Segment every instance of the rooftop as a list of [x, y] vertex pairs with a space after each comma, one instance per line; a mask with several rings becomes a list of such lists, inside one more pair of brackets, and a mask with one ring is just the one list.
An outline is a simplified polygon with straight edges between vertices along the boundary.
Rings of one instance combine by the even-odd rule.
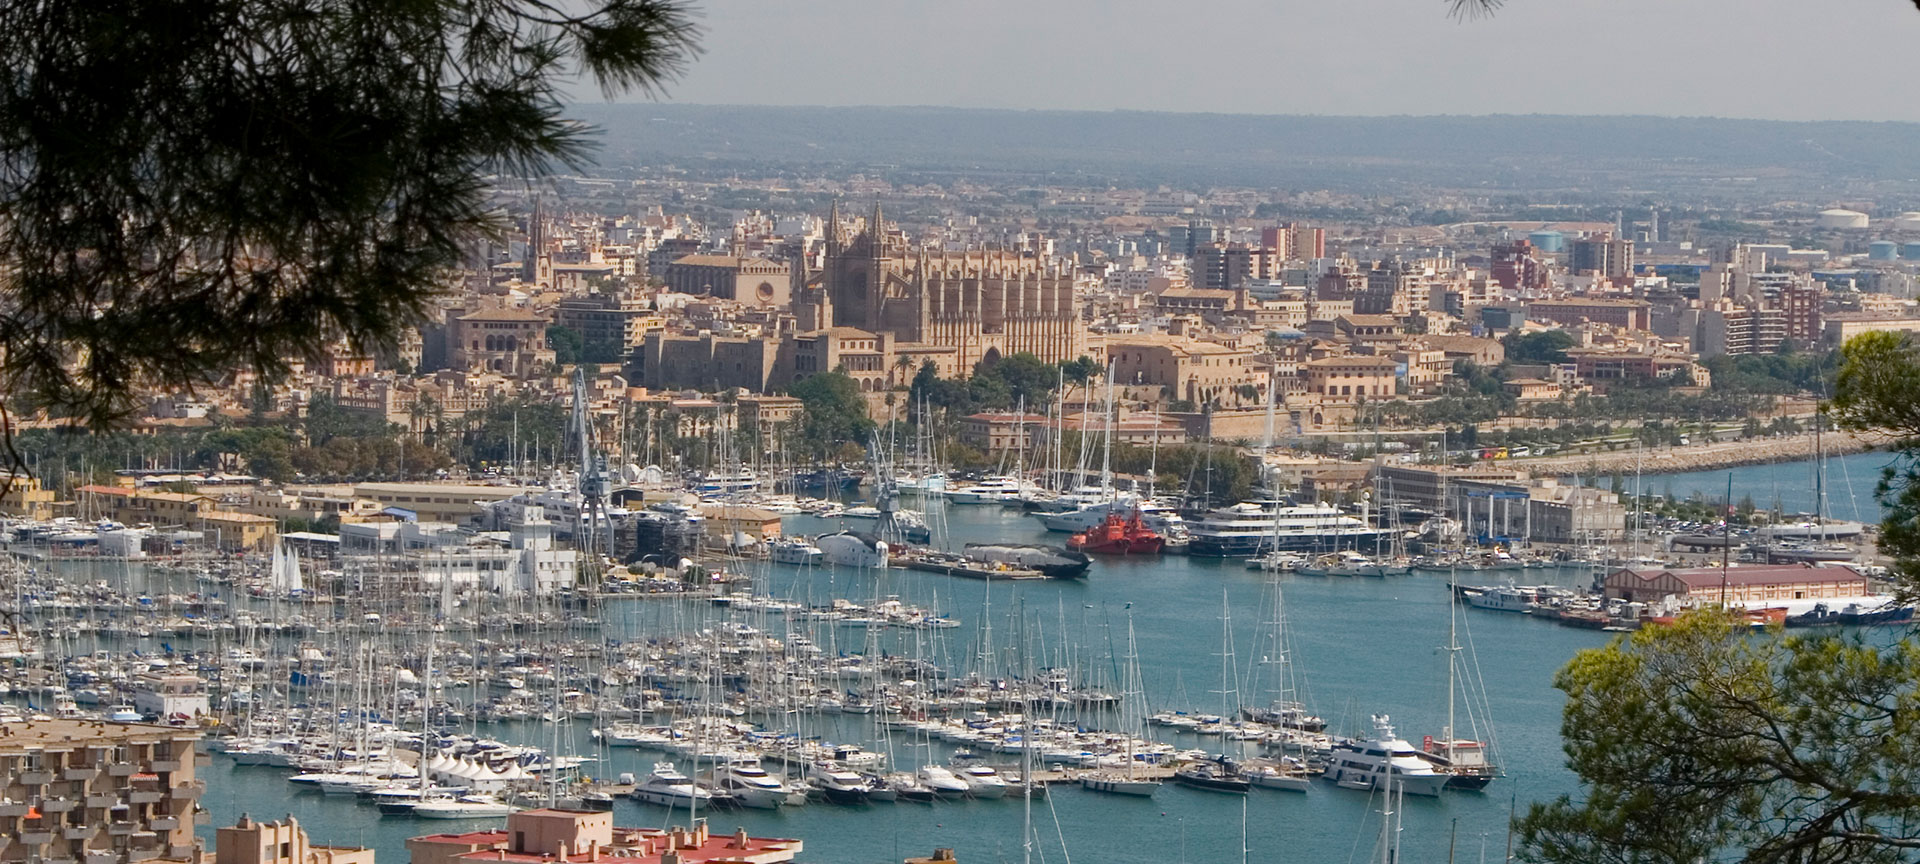
[[96, 743], [147, 742], [171, 740], [196, 740], [201, 736], [193, 729], [151, 724], [115, 723], [103, 721], [67, 719], [50, 719], [15, 723], [0, 724], [0, 754], [17, 753], [32, 750], [59, 750]]
[[1863, 581], [1864, 577], [1853, 570], [1843, 567], [1817, 567], [1806, 564], [1780, 566], [1755, 566], [1722, 568], [1716, 567], [1677, 569], [1624, 569], [1615, 571], [1615, 576], [1626, 575], [1650, 582], [1665, 576], [1676, 578], [1692, 589], [1717, 588], [1722, 582], [1723, 574], [1729, 586], [1744, 586], [1801, 583], [1830, 583]]

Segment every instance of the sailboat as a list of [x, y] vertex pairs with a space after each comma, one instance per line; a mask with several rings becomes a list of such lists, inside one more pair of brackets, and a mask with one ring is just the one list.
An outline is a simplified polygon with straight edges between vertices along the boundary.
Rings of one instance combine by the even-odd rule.
[[1159, 780], [1136, 776], [1137, 759], [1134, 751], [1138, 730], [1142, 723], [1136, 704], [1142, 692], [1136, 644], [1132, 619], [1129, 614], [1128, 623], [1128, 652], [1125, 682], [1121, 696], [1121, 728], [1126, 736], [1126, 768], [1119, 771], [1108, 770], [1081, 775], [1079, 783], [1088, 790], [1116, 794], [1149, 797], [1162, 785]]
[[[1489, 760], [1489, 743], [1458, 737], [1456, 729], [1456, 700], [1462, 678], [1460, 671], [1460, 655], [1463, 649], [1459, 642], [1457, 630], [1458, 620], [1457, 603], [1449, 603], [1449, 643], [1441, 649], [1448, 654], [1447, 723], [1438, 739], [1429, 736], [1424, 739], [1421, 750], [1423, 757], [1434, 763], [1436, 773], [1447, 775], [1446, 789], [1483, 790], [1499, 773], [1498, 767]], [[1473, 716], [1472, 705], [1477, 701], [1484, 703], [1484, 688], [1472, 686], [1479, 679], [1470, 673], [1466, 678], [1468, 686], [1469, 718]]]
[[269, 584], [272, 594], [277, 597], [289, 596], [305, 592], [304, 584], [298, 555], [282, 544], [276, 544], [271, 561], [269, 576]]

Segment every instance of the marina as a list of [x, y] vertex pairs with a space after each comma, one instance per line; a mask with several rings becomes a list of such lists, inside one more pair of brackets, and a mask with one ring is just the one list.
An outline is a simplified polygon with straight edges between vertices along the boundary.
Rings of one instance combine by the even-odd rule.
[[[387, 849], [421, 830], [416, 820], [484, 823], [506, 808], [555, 802], [614, 810], [621, 824], [665, 824], [693, 809], [756, 833], [804, 837], [821, 860], [888, 860], [888, 844], [942, 844], [999, 855], [1018, 845], [1019, 793], [1031, 785], [1073, 853], [1117, 854], [1140, 845], [1110, 836], [1139, 818], [1171, 821], [1151, 838], [1175, 855], [1184, 830], [1190, 855], [1238, 826], [1237, 807], [1220, 807], [1221, 792], [1245, 796], [1265, 815], [1248, 829], [1255, 840], [1334, 855], [1379, 809], [1365, 771], [1340, 754], [1376, 751], [1384, 716], [1392, 716], [1394, 764], [1424, 769], [1392, 780], [1407, 828], [1402, 848], [1438, 850], [1452, 821], [1502, 844], [1509, 796], [1537, 797], [1572, 788], [1559, 760], [1553, 671], [1575, 652], [1610, 637], [1534, 608], [1590, 589], [1605, 564], [1540, 556], [1420, 556], [1417, 563], [1371, 568], [1247, 567], [1241, 559], [1175, 555], [1101, 555], [1080, 578], [1050, 578], [1011, 559], [971, 580], [908, 568], [946, 553], [956, 569], [981, 569], [959, 553], [916, 552], [879, 567], [873, 558], [838, 565], [812, 555], [717, 562], [731, 574], [718, 589], [524, 598], [328, 592], [345, 574], [310, 567], [294, 592], [284, 564], [255, 571], [226, 562], [144, 563], [85, 557], [35, 561], [16, 602], [65, 626], [38, 646], [72, 658], [59, 680], [26, 663], [5, 679], [18, 708], [107, 714], [175, 675], [219, 717], [207, 804], [217, 825], [266, 798], [342, 840]], [[1019, 506], [950, 505], [931, 495], [922, 503], [952, 550], [982, 545], [1011, 553], [1057, 545], [1059, 536]], [[839, 535], [842, 515], [784, 516], [791, 537]], [[1490, 680], [1456, 691], [1459, 655], [1468, 650]], [[146, 712], [187, 722], [196, 710]]]

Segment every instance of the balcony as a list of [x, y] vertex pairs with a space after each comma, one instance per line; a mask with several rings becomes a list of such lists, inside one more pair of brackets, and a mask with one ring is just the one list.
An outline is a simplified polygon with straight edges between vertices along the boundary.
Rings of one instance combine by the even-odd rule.
[[30, 805], [23, 802], [0, 802], [0, 819], [6, 819], [24, 817], [30, 809]]
[[193, 780], [173, 786], [171, 792], [173, 799], [196, 799], [204, 796], [206, 789], [206, 782], [202, 780]]
[[18, 783], [32, 786], [43, 785], [52, 782], [54, 776], [51, 770], [33, 770], [20, 772], [15, 778]]
[[120, 799], [115, 795], [99, 794], [90, 794], [85, 799], [85, 806], [91, 809], [110, 808], [120, 803]]
[[43, 813], [52, 814], [65, 813], [74, 809], [80, 803], [76, 800], [67, 798], [46, 799], [40, 804], [40, 808]]
[[193, 814], [193, 824], [196, 826], [206, 826], [211, 825], [211, 813], [205, 810], [201, 810]]
[[180, 819], [175, 816], [155, 816], [148, 821], [148, 827], [157, 832], [169, 832], [180, 828]]
[[119, 860], [116, 852], [109, 850], [88, 850], [83, 864], [114, 864]]
[[107, 767], [107, 773], [113, 777], [128, 777], [138, 772], [138, 766], [131, 763], [122, 762], [112, 764]]
[[79, 826], [69, 826], [63, 829], [62, 836], [67, 840], [89, 841], [97, 835], [99, 830], [98, 825], [81, 825]]
[[117, 821], [108, 824], [108, 832], [110, 836], [127, 836], [131, 835], [137, 831], [138, 827], [135, 823], [126, 821]]
[[51, 828], [29, 828], [22, 831], [19, 836], [20, 842], [26, 845], [33, 846], [41, 845], [50, 842], [54, 839], [54, 834]]
[[62, 775], [65, 780], [79, 782], [90, 782], [100, 774], [100, 769], [92, 766], [81, 766], [77, 767], [69, 767], [64, 770]]
[[150, 764], [150, 772], [162, 774], [176, 772], [182, 769], [182, 761], [175, 759], [155, 759]]
[[126, 799], [129, 804], [133, 805], [154, 804], [165, 798], [165, 794], [157, 790], [153, 791], [136, 790], [127, 793]]

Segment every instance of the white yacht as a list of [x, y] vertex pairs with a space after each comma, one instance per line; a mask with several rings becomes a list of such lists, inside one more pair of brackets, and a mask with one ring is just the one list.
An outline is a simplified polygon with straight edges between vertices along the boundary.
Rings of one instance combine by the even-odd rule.
[[758, 809], [776, 809], [783, 806], [804, 804], [807, 799], [806, 792], [769, 773], [755, 759], [730, 763], [713, 771], [714, 784], [741, 806]]
[[415, 817], [441, 820], [495, 818], [510, 815], [514, 808], [492, 796], [478, 795], [470, 795], [457, 798], [444, 798], [424, 800], [414, 805], [410, 813]]
[[969, 794], [975, 798], [988, 799], [1002, 798], [1008, 793], [1008, 784], [994, 769], [984, 764], [974, 763], [962, 766], [956, 775], [967, 784]]
[[770, 558], [775, 563], [797, 565], [810, 565], [820, 563], [824, 557], [824, 551], [817, 546], [803, 539], [797, 538], [783, 538], [769, 544]]
[[871, 535], [849, 531], [820, 535], [813, 543], [821, 550], [824, 563], [845, 566], [883, 568], [888, 566], [888, 544]]
[[1384, 539], [1386, 533], [1332, 506], [1323, 504], [1289, 505], [1276, 501], [1249, 501], [1210, 510], [1202, 518], [1186, 523], [1191, 535], [1190, 555], [1215, 557], [1250, 557], [1271, 550], [1329, 551], [1346, 548], [1372, 548]]
[[1408, 795], [1437, 796], [1449, 781], [1449, 775], [1437, 772], [1432, 762], [1422, 756], [1413, 745], [1397, 736], [1388, 715], [1372, 715], [1374, 733], [1371, 738], [1338, 742], [1333, 749], [1323, 775], [1344, 788], [1373, 789], [1380, 778], [1390, 776], [1393, 787]]
[[644, 781], [633, 788], [629, 795], [633, 800], [668, 807], [680, 807], [692, 804], [708, 805], [713, 797], [710, 791], [696, 784], [692, 779], [681, 773], [670, 763], [660, 762], [655, 764], [652, 774]]
[[1027, 485], [1017, 478], [1003, 475], [984, 478], [979, 482], [956, 489], [949, 488], [946, 494], [948, 501], [957, 504], [1002, 504], [1016, 499]]
[[944, 766], [930, 764], [917, 769], [916, 778], [939, 798], [949, 798], [965, 796], [969, 791], [969, 784]]

